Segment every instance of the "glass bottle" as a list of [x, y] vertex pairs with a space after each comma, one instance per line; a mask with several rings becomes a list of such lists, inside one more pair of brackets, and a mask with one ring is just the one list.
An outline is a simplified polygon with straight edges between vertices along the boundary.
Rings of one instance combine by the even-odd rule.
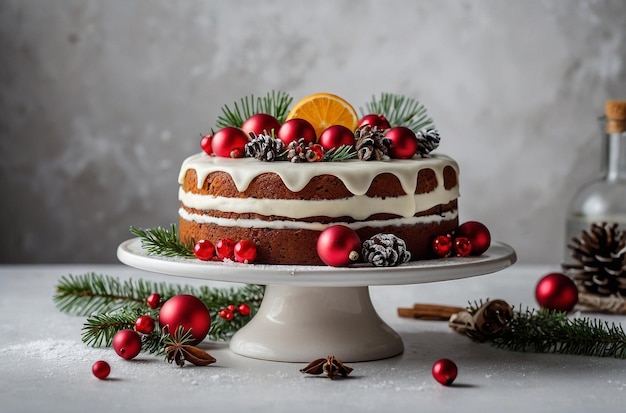
[[567, 214], [566, 223], [564, 262], [572, 263], [571, 253], [567, 246], [572, 238], [577, 237], [593, 223], [617, 223], [621, 230], [626, 230], [626, 101], [608, 100], [605, 105], [605, 116], [601, 117], [603, 128], [602, 174], [597, 178], [583, 185], [578, 191], [570, 203]]

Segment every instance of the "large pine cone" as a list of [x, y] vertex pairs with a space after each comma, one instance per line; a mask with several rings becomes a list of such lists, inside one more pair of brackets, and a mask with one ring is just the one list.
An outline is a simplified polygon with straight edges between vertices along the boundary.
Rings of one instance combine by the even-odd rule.
[[279, 155], [283, 151], [284, 145], [280, 139], [276, 139], [268, 135], [261, 134], [256, 136], [251, 132], [251, 140], [246, 144], [244, 148], [246, 156], [253, 157], [259, 160], [270, 162], [276, 160]]
[[584, 230], [579, 237], [573, 238], [568, 246], [576, 264], [562, 264], [563, 268], [569, 276], [573, 278], [577, 285], [581, 286], [588, 292], [602, 296], [618, 295], [626, 298], [626, 279], [625, 270], [626, 242], [623, 232], [617, 229], [617, 224], [592, 224], [588, 230]]
[[406, 247], [406, 242], [393, 234], [377, 234], [365, 241], [362, 246], [362, 254], [365, 260], [378, 267], [387, 266], [396, 266], [404, 263], [410, 260], [411, 254]]
[[355, 136], [356, 141], [355, 146], [358, 158], [365, 161], [374, 160], [380, 161], [387, 157], [391, 146], [391, 140], [384, 136], [383, 132], [376, 127], [372, 127], [369, 125], [364, 125], [356, 129]]

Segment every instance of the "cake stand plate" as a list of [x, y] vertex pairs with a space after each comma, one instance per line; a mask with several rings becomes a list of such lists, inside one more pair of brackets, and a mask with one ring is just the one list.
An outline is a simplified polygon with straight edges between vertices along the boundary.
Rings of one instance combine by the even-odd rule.
[[494, 242], [484, 254], [477, 257], [451, 258], [411, 262], [397, 267], [380, 268], [364, 265], [342, 268], [323, 266], [253, 265], [230, 262], [206, 262], [191, 258], [173, 258], [150, 255], [144, 250], [138, 237], [121, 243], [116, 253], [121, 262], [140, 269], [169, 275], [209, 280], [267, 285], [258, 313], [230, 339], [230, 349], [239, 355], [266, 360], [290, 362], [308, 362], [316, 358], [333, 355], [345, 362], [367, 361], [391, 357], [404, 352], [401, 337], [379, 317], [371, 302], [368, 285], [396, 285], [426, 283], [464, 278], [497, 272], [513, 264], [516, 260], [515, 250], [503, 243]]

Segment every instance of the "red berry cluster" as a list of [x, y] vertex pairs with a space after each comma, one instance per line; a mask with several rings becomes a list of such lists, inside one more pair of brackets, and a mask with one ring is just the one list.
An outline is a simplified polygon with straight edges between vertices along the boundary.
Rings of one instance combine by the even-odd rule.
[[194, 255], [199, 259], [205, 261], [214, 261], [233, 260], [242, 263], [253, 263], [257, 255], [256, 245], [251, 241], [247, 240], [243, 240], [236, 242], [228, 237], [220, 240], [214, 245], [210, 240], [199, 240], [194, 247]]
[[432, 249], [436, 256], [441, 257], [447, 257], [451, 256], [466, 257], [472, 255], [480, 255], [486, 251], [489, 247], [491, 242], [490, 232], [485, 225], [476, 221], [468, 221], [458, 227], [454, 234], [440, 235], [434, 238], [432, 242]]
[[219, 316], [227, 321], [231, 321], [237, 314], [241, 316], [246, 317], [250, 315], [251, 310], [248, 304], [243, 303], [236, 306], [233, 304], [228, 305], [227, 307], [219, 311], [218, 314]]

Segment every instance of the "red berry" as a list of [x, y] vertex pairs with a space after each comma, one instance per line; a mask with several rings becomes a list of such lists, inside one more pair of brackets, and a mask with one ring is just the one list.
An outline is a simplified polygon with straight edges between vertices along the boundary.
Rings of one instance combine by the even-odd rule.
[[472, 244], [472, 255], [479, 255], [485, 252], [489, 248], [491, 240], [491, 236], [487, 227], [482, 223], [475, 221], [468, 221], [459, 226], [455, 235], [468, 238]]
[[315, 143], [317, 138], [315, 130], [311, 123], [304, 119], [298, 118], [294, 118], [285, 122], [280, 128], [276, 136], [279, 139], [286, 145], [294, 141], [297, 141], [303, 137], [305, 145], [309, 143]]
[[418, 147], [418, 142], [415, 133], [409, 128], [401, 126], [397, 126], [390, 129], [385, 132], [385, 136], [391, 140], [390, 155], [392, 158], [399, 159], [408, 159], [413, 157], [417, 151]]
[[432, 367], [432, 374], [436, 381], [444, 385], [448, 386], [452, 384], [456, 378], [458, 373], [458, 369], [455, 363], [448, 359], [441, 359], [436, 361]]
[[236, 306], [233, 304], [231, 304], [226, 307], [226, 310], [230, 311], [234, 313], [236, 310]]
[[106, 361], [100, 360], [95, 362], [92, 366], [92, 371], [93, 375], [99, 379], [103, 380], [107, 378], [109, 375], [111, 370], [110, 366]]
[[244, 156], [244, 148], [249, 139], [249, 137], [242, 129], [234, 127], [225, 127], [214, 134], [211, 141], [212, 150], [217, 156], [229, 158], [238, 158]]
[[337, 148], [343, 145], [355, 145], [355, 137], [353, 131], [346, 127], [342, 125], [332, 125], [323, 131], [319, 136], [318, 143], [327, 151], [332, 149]]
[[199, 259], [204, 261], [208, 261], [212, 259], [215, 253], [215, 246], [208, 240], [201, 239], [197, 242], [194, 247], [194, 255]]
[[204, 151], [206, 153], [209, 155], [213, 155], [213, 151], [211, 142], [212, 138], [212, 136], [210, 135], [206, 135], [202, 137], [200, 144], [201, 147]]
[[452, 248], [452, 237], [449, 235], [439, 235], [433, 240], [432, 247], [433, 252], [439, 257], [443, 258], [449, 256], [451, 252]]
[[227, 309], [222, 309], [219, 313], [218, 312], [219, 316], [227, 321], [231, 321], [233, 319], [234, 315], [235, 314], [231, 311]]
[[345, 266], [358, 260], [360, 256], [361, 246], [361, 242], [357, 233], [352, 229], [343, 225], [333, 225], [325, 229], [319, 236], [316, 245], [318, 255], [323, 262], [331, 266]]
[[159, 294], [157, 293], [153, 293], [148, 296], [146, 300], [147, 304], [151, 309], [155, 309], [160, 307], [161, 303], [161, 298]]
[[147, 315], [142, 315], [137, 318], [135, 325], [135, 330], [140, 333], [149, 334], [154, 330], [155, 326], [155, 320], [151, 317]]
[[383, 115], [379, 114], [369, 114], [362, 117], [358, 124], [358, 127], [365, 125], [369, 125], [372, 127], [376, 127], [380, 130], [383, 131], [390, 128], [390, 125], [387, 119]]
[[550, 273], [541, 278], [536, 286], [535, 293], [535, 298], [540, 306], [552, 310], [570, 312], [578, 302], [578, 290], [574, 281], [567, 276], [561, 273]]
[[244, 132], [249, 134], [251, 132], [256, 135], [265, 134], [271, 135], [273, 130], [274, 136], [278, 131], [281, 125], [279, 121], [274, 117], [268, 114], [262, 113], [254, 114], [243, 123], [241, 128]]
[[128, 329], [117, 331], [112, 340], [112, 345], [116, 353], [121, 357], [127, 360], [131, 360], [139, 354], [141, 350], [141, 339], [139, 335], [136, 331]]
[[462, 237], [455, 237], [453, 244], [453, 249], [456, 256], [462, 257], [466, 257], [470, 255], [472, 250], [472, 246], [471, 242], [468, 238]]
[[256, 258], [257, 254], [256, 245], [252, 241], [246, 240], [241, 240], [235, 244], [233, 251], [234, 257], [237, 262], [246, 263], [252, 263]]
[[215, 248], [218, 258], [223, 259], [234, 259], [234, 248], [236, 244], [232, 239], [225, 238], [221, 239], [216, 243]]
[[250, 315], [251, 311], [251, 310], [248, 304], [242, 303], [237, 308], [237, 310], [241, 316], [246, 316]]

